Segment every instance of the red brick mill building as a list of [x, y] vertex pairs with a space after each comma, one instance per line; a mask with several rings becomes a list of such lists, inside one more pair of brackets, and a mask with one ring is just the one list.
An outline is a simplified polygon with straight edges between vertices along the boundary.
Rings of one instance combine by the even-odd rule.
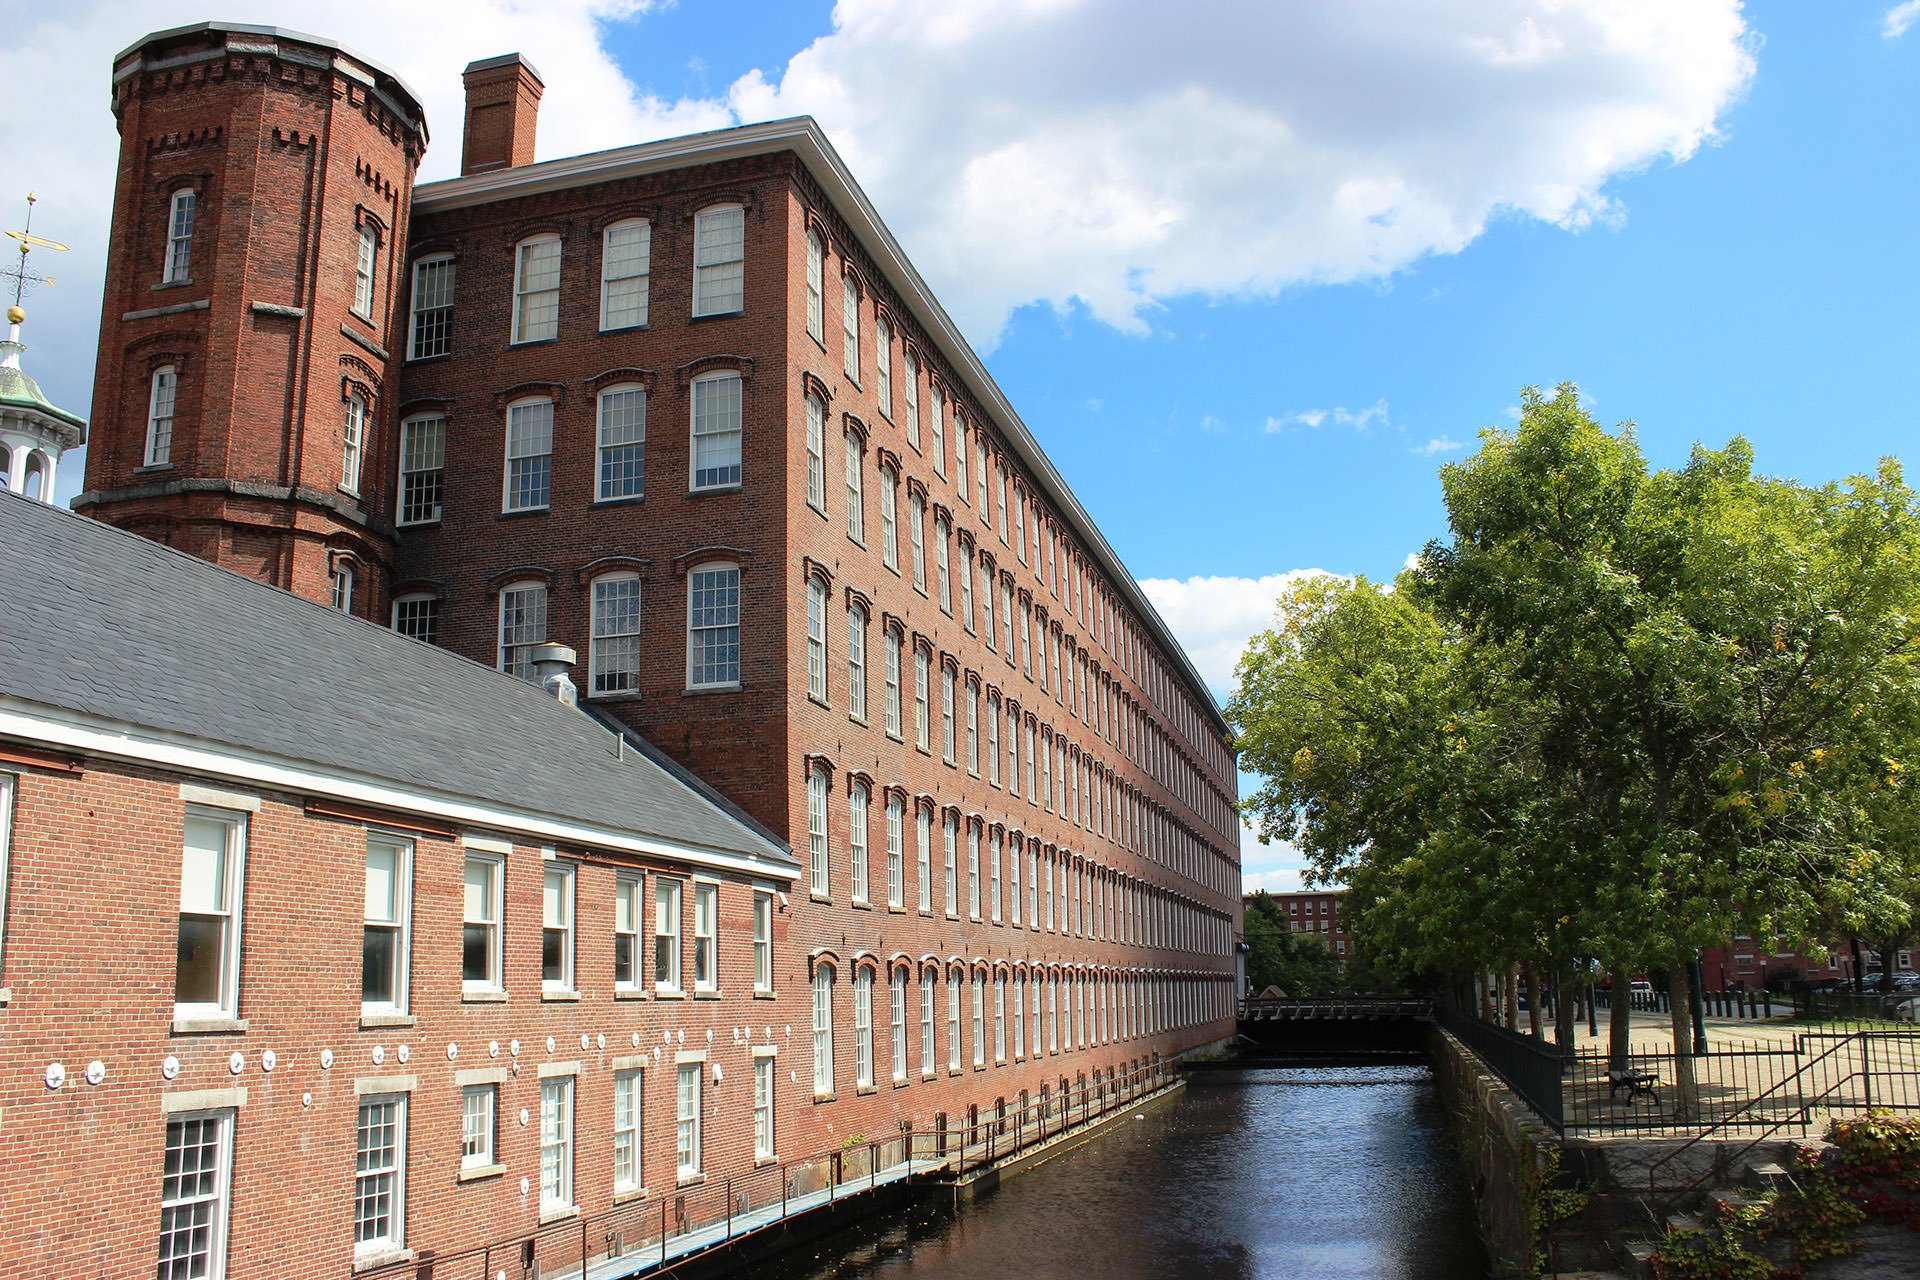
[[1193, 667], [810, 119], [781, 121], [533, 164], [539, 75], [516, 55], [470, 66], [461, 178], [414, 187], [428, 132], [412, 93], [391, 74], [326, 39], [213, 22], [147, 37], [115, 61], [112, 98], [122, 140], [82, 517], [0, 494], [0, 593], [16, 605], [0, 648], [0, 987], [0, 1148], [7, 1156], [0, 1263], [31, 1275], [343, 1276], [359, 1270], [478, 1276], [464, 1249], [532, 1239], [488, 1262], [510, 1277], [559, 1271], [537, 1230], [579, 1227], [600, 1275], [625, 1274], [621, 1234], [711, 1207], [715, 1189], [802, 1156], [901, 1132], [970, 1134], [974, 1120], [1047, 1107], [1230, 1036], [1240, 884], [1231, 739]]

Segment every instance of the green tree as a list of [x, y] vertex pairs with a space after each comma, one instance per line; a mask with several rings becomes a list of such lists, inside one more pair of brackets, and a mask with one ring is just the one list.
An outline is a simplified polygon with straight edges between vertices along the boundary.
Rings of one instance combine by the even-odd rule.
[[1305, 938], [1295, 933], [1280, 910], [1280, 903], [1265, 891], [1258, 891], [1246, 898], [1244, 914], [1248, 981], [1255, 993], [1273, 985], [1295, 997], [1333, 994], [1344, 986], [1344, 967], [1320, 938]]

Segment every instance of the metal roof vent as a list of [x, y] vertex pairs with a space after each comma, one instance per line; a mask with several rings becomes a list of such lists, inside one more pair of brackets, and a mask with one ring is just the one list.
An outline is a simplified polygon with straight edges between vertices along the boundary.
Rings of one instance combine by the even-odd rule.
[[577, 658], [576, 651], [570, 647], [550, 642], [534, 646], [529, 657], [537, 683], [565, 705], [578, 706], [577, 689], [569, 673]]

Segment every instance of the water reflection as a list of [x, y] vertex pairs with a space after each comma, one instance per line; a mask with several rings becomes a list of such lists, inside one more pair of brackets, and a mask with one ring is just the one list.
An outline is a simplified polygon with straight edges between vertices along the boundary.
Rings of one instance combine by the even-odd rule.
[[1416, 1062], [1346, 1066], [1332, 1060], [1281, 1067], [1196, 1074], [1180, 1102], [1119, 1128], [1109, 1137], [1052, 1160], [951, 1218], [922, 1210], [865, 1225], [784, 1266], [756, 1269], [757, 1276], [808, 1280], [863, 1278], [1151, 1280], [1221, 1277], [1225, 1280], [1479, 1280], [1489, 1272], [1428, 1071]]

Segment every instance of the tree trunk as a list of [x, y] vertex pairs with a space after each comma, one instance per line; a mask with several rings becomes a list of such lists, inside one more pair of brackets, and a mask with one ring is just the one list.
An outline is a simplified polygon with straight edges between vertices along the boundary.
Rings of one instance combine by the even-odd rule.
[[1555, 1039], [1563, 1057], [1572, 1057], [1576, 1047], [1576, 1022], [1578, 1011], [1575, 997], [1579, 988], [1569, 986], [1565, 979], [1566, 974], [1556, 975], [1555, 986], [1556, 1005]]
[[1479, 1015], [1482, 1021], [1491, 1022], [1495, 1020], [1494, 989], [1490, 981], [1491, 975], [1488, 971], [1479, 971], [1475, 977], [1475, 985], [1478, 997]]
[[1510, 1030], [1518, 1031], [1518, 966], [1509, 966], [1502, 972], [1504, 1025]]
[[1851, 940], [1852, 968], [1852, 982], [1854, 993], [1859, 994], [1864, 993], [1864, 967], [1862, 949], [1858, 936], [1854, 936]]
[[1538, 970], [1529, 967], [1524, 971], [1527, 994], [1527, 1009], [1530, 1034], [1537, 1039], [1543, 1038], [1543, 1012], [1544, 996]]
[[1610, 998], [1609, 1017], [1608, 1064], [1609, 1070], [1626, 1070], [1628, 1065], [1632, 1011], [1631, 986], [1624, 969], [1615, 966], [1612, 993]]
[[1675, 1073], [1672, 1116], [1675, 1121], [1686, 1121], [1692, 1118], [1696, 1105], [1696, 1086], [1693, 1054], [1692, 1011], [1690, 987], [1691, 965], [1683, 955], [1669, 967], [1670, 1020], [1674, 1049]]

